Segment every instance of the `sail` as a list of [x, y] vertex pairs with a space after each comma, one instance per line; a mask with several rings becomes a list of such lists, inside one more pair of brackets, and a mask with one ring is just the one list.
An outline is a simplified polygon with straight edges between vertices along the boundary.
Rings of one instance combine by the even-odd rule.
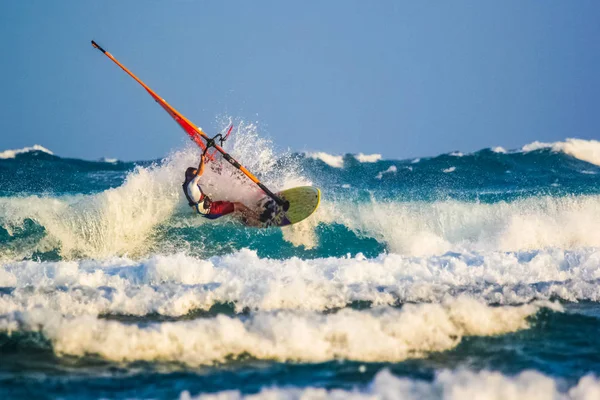
[[[285, 201], [270, 190], [255, 176], [229, 154], [225, 152], [223, 148], [214, 142], [215, 138], [211, 138], [204, 132], [171, 106], [163, 99], [159, 96], [143, 82], [108, 52], [92, 40], [92, 46], [102, 52], [142, 86], [153, 98], [157, 102], [168, 112], [198, 146], [204, 150], [209, 146], [214, 147], [223, 157], [227, 161], [234, 167], [238, 169], [257, 185], [270, 197], [279, 205], [283, 206], [285, 212], [289, 207], [289, 202]], [[208, 159], [213, 159], [211, 155], [207, 155]], [[202, 140], [202, 139], [207, 140], [207, 145]]]
[[200, 128], [196, 126], [163, 99], [156, 94], [156, 93], [110, 54], [92, 40], [92, 45], [101, 51], [143, 87], [152, 97], [182, 128], [188, 135], [202, 150], [206, 150], [206, 146], [202, 139], [208, 137]]
[[[150, 94], [161, 107], [174, 119], [198, 146], [204, 151], [206, 147], [201, 137], [197, 132], [200, 128], [195, 126], [188, 120], [180, 114], [169, 105], [164, 100], [160, 98], [154, 93], [149, 91]], [[210, 158], [213, 159], [214, 157], [214, 153]]]

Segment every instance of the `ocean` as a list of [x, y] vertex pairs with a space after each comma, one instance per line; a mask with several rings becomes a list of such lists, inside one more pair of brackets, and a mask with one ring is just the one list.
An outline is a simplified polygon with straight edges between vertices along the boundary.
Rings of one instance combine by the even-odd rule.
[[[93, 161], [61, 157], [40, 146], [0, 152], [0, 398], [301, 399], [600, 399], [600, 142], [574, 139], [551, 143], [533, 143], [518, 149], [489, 148], [471, 153], [458, 152], [404, 160], [388, 160], [377, 155], [279, 151], [250, 124], [239, 124], [226, 148], [273, 190], [311, 184], [322, 189], [322, 202], [316, 213], [302, 223], [281, 229], [248, 228], [227, 217], [211, 222], [191, 213], [181, 189], [185, 167], [197, 165], [199, 150], [190, 143], [158, 160], [130, 162], [108, 159]], [[206, 169], [205, 187], [213, 198], [253, 202], [261, 196], [260, 190], [219, 158]]]

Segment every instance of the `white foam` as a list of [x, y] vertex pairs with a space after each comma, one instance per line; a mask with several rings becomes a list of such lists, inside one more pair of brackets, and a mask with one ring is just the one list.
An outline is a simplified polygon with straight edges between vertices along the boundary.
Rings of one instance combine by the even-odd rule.
[[[320, 160], [330, 166], [336, 168], [343, 168], [344, 164], [344, 156], [340, 155], [333, 155], [323, 152], [304, 152], [305, 157], [311, 158], [316, 160]], [[382, 154], [366, 154], [361, 153], [353, 155], [356, 160], [362, 163], [373, 163], [378, 161], [382, 159]]]
[[[183, 157], [178, 157], [162, 165], [145, 168], [139, 167], [128, 175], [123, 186], [94, 195], [82, 195], [51, 198], [36, 196], [17, 198], [13, 197], [0, 199], [0, 219], [5, 229], [11, 230], [22, 225], [29, 218], [44, 227], [47, 237], [37, 246], [59, 247], [62, 256], [67, 258], [84, 255], [96, 258], [102, 258], [118, 254], [138, 254], [145, 251], [152, 243], [147, 240], [156, 225], [171, 216], [177, 207], [185, 208], [180, 198], [181, 184], [177, 178], [185, 168], [184, 153], [179, 154]], [[39, 248], [27, 249], [33, 252]]]
[[26, 147], [21, 149], [11, 150], [5, 150], [1, 152], [0, 153], [0, 159], [11, 159], [16, 157], [16, 155], [35, 151], [39, 151], [47, 153], [52, 155], [54, 153], [42, 146], [35, 144], [34, 146], [30, 147]]
[[368, 155], [366, 154], [360, 153], [353, 156], [360, 162], [363, 163], [373, 163], [378, 161], [382, 159], [382, 155], [380, 154], [372, 154]]
[[320, 362], [338, 359], [359, 360], [369, 362], [396, 362], [413, 357], [422, 357], [428, 353], [452, 349], [466, 336], [488, 336], [508, 333], [528, 328], [527, 319], [540, 309], [540, 305], [530, 304], [517, 307], [491, 307], [465, 297], [441, 304], [406, 305], [400, 309], [385, 307], [362, 311], [344, 309], [332, 314], [284, 311], [272, 313], [260, 312], [241, 319], [220, 315], [213, 318], [188, 321], [156, 323], [139, 326], [87, 316], [70, 318], [42, 309], [36, 309], [23, 313], [14, 313], [0, 318], [0, 330], [11, 333], [17, 331], [39, 331], [51, 342], [54, 352], [59, 355], [81, 356], [93, 354], [114, 362], [133, 361], [155, 361], [180, 362], [194, 366], [221, 362], [247, 355], [259, 359], [283, 361]]
[[[193, 215], [185, 200], [181, 187], [186, 167], [198, 165], [200, 152], [198, 148], [190, 146], [184, 150], [172, 154], [159, 164], [148, 167], [138, 167], [127, 176], [122, 186], [93, 195], [62, 196], [53, 198], [36, 196], [0, 198], [0, 219], [3, 228], [10, 233], [19, 228], [29, 219], [44, 227], [46, 238], [34, 248], [26, 248], [27, 254], [20, 254], [21, 258], [29, 256], [36, 250], [46, 251], [58, 247], [63, 258], [82, 257], [102, 258], [126, 254], [135, 256], [146, 253], [154, 244], [153, 235], [157, 226], [177, 214]], [[259, 137], [255, 125], [239, 123], [233, 139], [227, 142], [227, 149], [252, 172], [260, 175], [266, 185], [277, 190], [303, 185], [310, 185], [311, 182], [301, 177], [297, 166], [290, 162], [283, 167], [276, 167], [276, 161], [270, 142]], [[220, 164], [216, 161], [208, 164], [203, 177], [203, 189], [215, 200], [241, 201], [252, 205], [265, 194], [246, 177], [227, 163]], [[5, 250], [0, 249], [0, 258], [15, 258]], [[201, 224], [200, 218], [195, 218], [194, 223]]]
[[507, 152], [508, 151], [504, 148], [500, 146], [496, 146], [496, 147], [491, 148], [491, 151], [495, 153], [502, 154], [506, 154]]
[[446, 169], [443, 169], [443, 172], [446, 173], [450, 173], [455, 171], [456, 169], [457, 168], [453, 166]]
[[445, 370], [438, 372], [432, 382], [394, 376], [388, 369], [382, 369], [368, 386], [351, 390], [338, 389], [278, 387], [264, 388], [257, 394], [245, 395], [236, 390], [200, 395], [193, 397], [186, 391], [181, 393], [180, 400], [264, 400], [303, 400], [307, 399], [332, 400], [350, 399], [355, 400], [419, 400], [423, 399], [456, 400], [466, 399], [489, 400], [591, 400], [600, 398], [600, 379], [591, 374], [581, 378], [575, 386], [565, 389], [561, 381], [557, 381], [536, 371], [525, 371], [515, 376], [507, 376], [498, 372], [484, 371], [477, 372], [461, 369], [455, 371]]
[[343, 156], [336, 155], [332, 155], [324, 152], [310, 152], [305, 154], [305, 156], [316, 160], [320, 160], [330, 166], [336, 168], [343, 168], [344, 164]]
[[[387, 169], [378, 173], [375, 178], [380, 180], [381, 179], [382, 179], [384, 175], [391, 174], [395, 174], [397, 171], [397, 167], [393, 165]], [[412, 170], [412, 169], [413, 168], [409, 169]]]
[[113, 164], [118, 163], [119, 160], [115, 158], [102, 157], [100, 160], [100, 162], [110, 163]]
[[[545, 142], [535, 141], [524, 146], [520, 149], [524, 152], [529, 152], [544, 149], [552, 148], [554, 143], [547, 143]], [[561, 142], [555, 142], [558, 143], [563, 143]]]
[[[319, 224], [341, 224], [361, 237], [373, 238], [386, 247], [389, 252], [411, 256], [430, 256], [452, 251], [466, 254], [470, 252], [526, 251], [556, 247], [565, 250], [574, 250], [600, 246], [600, 196], [570, 196], [529, 198], [508, 203], [504, 202], [489, 204], [453, 201], [433, 202], [373, 202], [359, 204], [323, 201], [318, 210], [311, 218], [283, 230], [284, 238], [294, 244], [314, 247], [319, 244], [315, 229]], [[101, 259], [120, 254], [128, 254], [133, 257], [143, 257], [154, 244], [152, 237], [154, 226], [163, 223], [176, 211], [188, 216], [189, 210], [183, 200], [177, 178], [187, 163], [163, 166], [155, 170], [142, 169], [131, 175], [122, 187], [94, 196], [77, 196], [70, 198], [52, 199], [35, 197], [0, 199], [0, 215], [5, 227], [18, 226], [27, 218], [32, 218], [44, 226], [49, 237], [38, 244], [40, 251], [58, 246], [54, 241], [60, 241], [63, 254], [76, 256], [81, 254]], [[0, 250], [6, 260], [17, 260], [8, 247]], [[189, 218], [183, 222], [202, 224], [204, 220]]]
[[600, 301], [600, 289], [596, 283], [600, 276], [600, 249], [590, 249], [571, 252], [555, 249], [535, 252], [515, 253], [500, 252], [455, 254], [431, 257], [410, 257], [393, 254], [384, 254], [370, 260], [359, 254], [353, 258], [329, 258], [306, 260], [295, 258], [276, 260], [258, 257], [256, 252], [245, 249], [233, 254], [204, 260], [182, 254], [163, 256], [156, 255], [140, 262], [124, 259], [101, 261], [20, 262], [0, 265], [0, 287], [14, 288], [10, 293], [0, 295], [0, 315], [40, 308], [57, 312], [63, 315], [96, 315], [105, 314], [140, 315], [157, 314], [178, 317], [195, 310], [209, 310], [213, 305], [231, 303], [239, 313], [244, 309], [268, 311], [282, 309], [316, 311], [344, 307], [353, 302], [369, 302], [376, 306], [413, 302], [441, 302], [466, 294], [483, 302], [497, 304], [521, 304], [536, 300], [558, 298], [568, 301]]
[[527, 152], [548, 148], [556, 152], [563, 152], [574, 157], [587, 162], [600, 166], [600, 141], [594, 140], [586, 140], [570, 138], [562, 142], [545, 143], [537, 141], [524, 146], [523, 146], [522, 151]]
[[388, 250], [395, 253], [414, 255], [441, 254], [448, 251], [514, 251], [540, 249], [551, 247], [574, 249], [589, 246], [600, 247], [600, 196], [576, 196], [558, 197], [542, 196], [513, 201], [489, 204], [474, 202], [445, 201], [437, 202], [375, 202], [358, 204], [323, 202], [313, 219], [317, 219], [323, 223], [341, 223], [359, 235], [374, 238], [387, 246]]
[[456, 151], [449, 153], [449, 156], [459, 157], [463, 157], [465, 155], [461, 152], [459, 151]]

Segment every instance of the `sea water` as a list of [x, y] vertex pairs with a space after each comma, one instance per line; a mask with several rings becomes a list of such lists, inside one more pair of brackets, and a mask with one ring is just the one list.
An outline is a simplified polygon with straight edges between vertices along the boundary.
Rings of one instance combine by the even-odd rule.
[[[278, 152], [249, 125], [241, 125], [226, 148], [273, 190], [312, 184], [322, 189], [322, 202], [316, 213], [302, 223], [281, 229], [246, 228], [228, 217], [211, 222], [193, 214], [180, 190], [185, 168], [198, 164], [198, 148], [184, 147], [159, 160], [129, 162], [107, 159], [92, 161], [59, 157], [41, 146], [0, 152], [0, 398], [80, 398], [343, 399], [501, 398], [506, 399], [600, 399], [600, 142], [571, 139], [555, 143], [533, 143], [515, 151], [496, 147], [467, 154], [458, 152], [404, 160], [385, 160], [379, 155]], [[218, 159], [207, 167], [204, 189], [215, 198], [253, 203], [263, 194], [244, 177]]]

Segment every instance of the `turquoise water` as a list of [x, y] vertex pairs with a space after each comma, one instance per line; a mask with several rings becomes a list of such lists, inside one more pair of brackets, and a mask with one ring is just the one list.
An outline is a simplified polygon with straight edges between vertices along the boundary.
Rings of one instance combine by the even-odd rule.
[[[600, 387], [600, 340], [597, 333], [600, 329], [600, 159], [597, 141], [570, 141], [509, 151], [486, 149], [470, 154], [455, 153], [405, 160], [292, 153], [275, 155], [268, 144], [250, 148], [249, 134], [241, 132], [229, 150], [273, 189], [313, 183], [324, 193], [319, 211], [306, 221], [291, 228], [256, 230], [225, 218], [210, 223], [191, 213], [180, 190], [184, 168], [197, 162], [197, 153], [191, 146], [159, 160], [136, 162], [98, 162], [62, 158], [41, 150], [5, 155], [0, 164], [0, 397], [23, 398], [185, 398], [217, 394], [230, 399], [258, 393], [259, 398], [348, 398], [442, 398], [453, 395], [484, 398], [503, 392], [502, 398], [592, 396]], [[204, 177], [212, 197], [251, 202], [261, 196], [246, 179], [216, 161]]]

